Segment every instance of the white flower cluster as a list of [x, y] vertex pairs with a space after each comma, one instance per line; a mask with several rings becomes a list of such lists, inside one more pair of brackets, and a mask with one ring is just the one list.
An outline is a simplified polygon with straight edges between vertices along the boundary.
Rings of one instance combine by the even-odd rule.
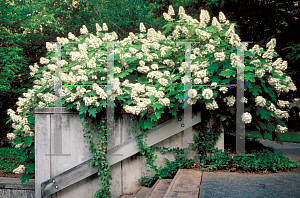
[[275, 112], [276, 108], [277, 109], [273, 103], [271, 103], [270, 106], [267, 106], [267, 110], [274, 112]]
[[219, 108], [218, 105], [214, 99], [212, 103], [210, 103], [206, 102], [205, 105], [206, 103], [206, 108], [209, 110], [214, 110]]
[[[85, 44], [89, 44], [89, 47], [97, 49], [98, 48], [99, 48], [102, 43], [101, 39], [94, 36], [95, 35], [90, 35], [90, 38], [86, 38], [85, 42], [87, 43]], [[115, 34], [115, 32], [112, 33]]]
[[211, 99], [213, 96], [213, 91], [210, 89], [204, 89], [202, 93], [203, 97], [206, 99]]
[[210, 44], [206, 44], [205, 46], [206, 46], [208, 51], [212, 53], [213, 51], [214, 53], [215, 47], [215, 46]]
[[38, 71], [39, 67], [35, 62], [34, 67], [30, 65], [29, 67], [32, 72], [29, 73], [31, 74], [29, 75], [34, 76], [37, 71]]
[[219, 13], [219, 20], [221, 23], [225, 23], [227, 19], [226, 18], [223, 12], [221, 10]]
[[248, 99], [244, 97], [242, 97], [241, 100], [241, 102], [246, 104], [248, 101]]
[[208, 24], [210, 20], [210, 16], [208, 11], [207, 10], [203, 10], [202, 8], [200, 15], [200, 26], [204, 28], [206, 28], [207, 22]]
[[246, 124], [251, 123], [252, 119], [252, 115], [248, 112], [245, 112], [244, 114], [243, 112], [242, 119]]
[[274, 52], [275, 50], [273, 48], [269, 47], [267, 51], [263, 54], [262, 58], [268, 59], [272, 59], [273, 57]]
[[260, 78], [262, 78], [265, 74], [265, 70], [264, 69], [260, 69], [255, 71], [255, 75]]
[[70, 32], [68, 34], [68, 39], [70, 40], [79, 41], [79, 40], [75, 35]]
[[202, 80], [199, 78], [195, 78], [194, 81], [195, 84], [197, 85], [202, 84]]
[[[8, 139], [14, 141], [12, 140], [16, 140], [15, 139], [17, 136], [13, 133], [8, 133], [7, 136]], [[18, 124], [18, 126], [19, 126], [19, 125]]]
[[277, 60], [272, 63], [272, 67], [273, 66], [275, 70], [283, 71], [287, 69], [287, 61], [282, 61], [282, 58], [278, 58]]
[[236, 101], [235, 97], [233, 96], [227, 96], [229, 97], [225, 97], [223, 100], [225, 103], [226, 101], [226, 103], [229, 107], [233, 106]]
[[284, 133], [287, 132], [288, 128], [286, 127], [280, 126], [282, 125], [277, 125], [276, 128], [280, 133]]
[[171, 16], [169, 14], [165, 13], [163, 13], [163, 15], [166, 21], [167, 21], [171, 20]]
[[197, 95], [197, 90], [193, 89], [190, 89], [188, 92], [188, 96], [192, 98], [195, 98]]
[[140, 32], [146, 32], [146, 29], [143, 23], [140, 23]]
[[207, 69], [202, 70], [198, 71], [195, 73], [196, 77], [201, 78], [205, 78], [208, 74]]
[[235, 53], [231, 53], [230, 57], [231, 61], [231, 65], [235, 68], [238, 64], [239, 61], [240, 63], [240, 60], [236, 54]]
[[258, 67], [261, 65], [255, 63], [260, 63], [262, 62], [258, 59], [254, 59], [256, 60], [252, 60], [250, 63], [250, 64], [254, 64], [257, 68]]
[[266, 104], [266, 99], [261, 96], [258, 96], [255, 98], [256, 106], [259, 106], [264, 107]]
[[40, 63], [43, 64], [47, 64], [51, 61], [50, 60], [43, 57], [40, 58]]
[[100, 87], [98, 86], [100, 85], [94, 84], [93, 86], [93, 90], [97, 92], [96, 93], [100, 96], [100, 98], [104, 100], [107, 99], [108, 96], [106, 92]]
[[13, 174], [14, 173], [18, 174], [25, 173], [25, 166], [24, 165], [20, 165], [19, 167], [13, 170]]
[[220, 60], [221, 61], [225, 60], [225, 53], [223, 52], [218, 52], [214, 53], [214, 58], [215, 56], [216, 60]]
[[50, 104], [56, 101], [54, 100], [57, 100], [57, 96], [54, 95], [50, 93], [47, 93], [43, 95], [43, 97], [45, 101], [47, 104]]
[[163, 105], [164, 106], [169, 106], [170, 102], [171, 101], [167, 98], [165, 98], [161, 99], [160, 97], [159, 102], [159, 103]]
[[226, 87], [221, 87], [219, 90], [224, 94], [228, 91], [228, 88]]
[[231, 38], [235, 33], [234, 25], [232, 24], [228, 30], [226, 31], [225, 36], [229, 38]]
[[69, 40], [67, 38], [63, 38], [57, 37], [57, 42], [62, 43], [60, 44], [64, 45], [69, 43]]
[[256, 45], [253, 46], [253, 48], [249, 50], [253, 55], [257, 55], [261, 56], [261, 51], [263, 51], [263, 48], [260, 48], [260, 46], [256, 44]]
[[284, 108], [289, 106], [290, 105], [289, 101], [278, 100], [277, 103], [277, 104], [280, 108]]
[[86, 106], [90, 106], [94, 101], [97, 101], [97, 97], [83, 97], [83, 101], [84, 101]]
[[241, 46], [240, 45], [240, 41], [241, 41], [240, 37], [236, 34], [232, 34], [232, 35], [230, 39], [230, 43], [233, 45]]
[[203, 40], [205, 41], [206, 40], [210, 38], [211, 34], [199, 29], [196, 29], [195, 31], [198, 36]]
[[[216, 17], [213, 17], [212, 23], [212, 27], [213, 26], [217, 27], [218, 31], [220, 31], [224, 29], [222, 28], [220, 23], [219, 22]], [[226, 20], [226, 19], [225, 18], [225, 20]]]
[[[288, 119], [289, 115], [287, 111], [281, 111], [280, 109], [276, 109], [274, 112], [279, 119], [286, 118], [284, 119]], [[272, 115], [273, 117], [273, 114]]]
[[84, 24], [82, 28], [80, 28], [80, 34], [87, 34], [88, 32], [88, 30], [86, 26]]
[[168, 81], [167, 79], [163, 78], [159, 78], [158, 81], [162, 86], [167, 86], [169, 82]]

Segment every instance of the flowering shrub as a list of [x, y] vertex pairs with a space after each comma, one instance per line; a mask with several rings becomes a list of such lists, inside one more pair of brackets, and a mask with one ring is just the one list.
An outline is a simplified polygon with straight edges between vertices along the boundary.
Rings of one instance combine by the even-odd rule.
[[[107, 88], [102, 88], [98, 85], [113, 81], [116, 98], [116, 103], [121, 104], [125, 111], [141, 118], [146, 118], [148, 122], [140, 122], [139, 126], [144, 130], [152, 127], [152, 121], [158, 121], [164, 112], [170, 112], [174, 115], [187, 104], [193, 105], [200, 101], [204, 102], [207, 109], [216, 112], [223, 122], [232, 116], [228, 112], [234, 115], [236, 101], [234, 88], [221, 87], [217, 89], [217, 84], [225, 84], [236, 83], [236, 67], [241, 63], [236, 53], [236, 46], [240, 46], [240, 37], [235, 33], [234, 24], [229, 23], [224, 14], [220, 11], [219, 20], [214, 16], [209, 27], [210, 17], [207, 11], [201, 9], [200, 22], [185, 14], [183, 7], [179, 8], [180, 20], [174, 22], [171, 16], [175, 14], [171, 5], [167, 13], [162, 14], [168, 23], [163, 33], [150, 28], [145, 35], [146, 29], [142, 22], [140, 26], [141, 34], [134, 35], [131, 31], [128, 38], [117, 42], [118, 36], [115, 32], [102, 34], [101, 31], [108, 31], [105, 22], [102, 28], [96, 23], [97, 36], [92, 35], [84, 25], [80, 30], [81, 36], [77, 37], [70, 32], [67, 38], [57, 38], [66, 54], [61, 62], [62, 72], [62, 83], [74, 85], [94, 84], [87, 88], [76, 86], [63, 87], [62, 96], [63, 106], [77, 109], [81, 118], [89, 116], [94, 117], [106, 108], [108, 93]], [[278, 57], [273, 63], [271, 58], [279, 56], [273, 51], [277, 41], [273, 38], [267, 45], [267, 52], [257, 45], [247, 51], [247, 43], [244, 50], [245, 58], [245, 90], [246, 97], [240, 99], [246, 106], [242, 119], [247, 124], [255, 122], [258, 129], [284, 133], [288, 130], [286, 126], [280, 119], [289, 117], [288, 112], [278, 109], [287, 107], [289, 101], [276, 101], [275, 91], [278, 97], [282, 92], [296, 91], [296, 88], [290, 77], [283, 73], [287, 66], [287, 62]], [[53, 93], [55, 78], [52, 72], [56, 70], [55, 60], [53, 54], [55, 45], [49, 43], [45, 43], [48, 50], [47, 58], [41, 58], [40, 63], [46, 66], [40, 67], [36, 64], [31, 67], [31, 76], [35, 78], [33, 89], [24, 94], [24, 98], [19, 98], [17, 113], [10, 109], [8, 113], [13, 123], [14, 132], [6, 136], [16, 147], [33, 148], [34, 124], [33, 108], [42, 107], [53, 107], [56, 97]], [[188, 96], [185, 100], [185, 84], [187, 80], [184, 76], [188, 63], [183, 61], [185, 57], [184, 52], [185, 46], [177, 43], [177, 41], [198, 42], [192, 45], [191, 64], [190, 68], [193, 84], [202, 85], [211, 84], [210, 88], [206, 86], [193, 87], [188, 92]], [[115, 42], [114, 51], [115, 62], [114, 67], [114, 79], [107, 79], [107, 67], [106, 63], [107, 51], [106, 42]], [[103, 179], [109, 187], [108, 167], [99, 169], [102, 181]], [[227, 112], [218, 111], [220, 105], [227, 106]], [[148, 109], [154, 109], [156, 114], [147, 114]], [[251, 108], [256, 110], [256, 115], [250, 113]], [[140, 150], [148, 148], [144, 145], [140, 145]], [[224, 98], [221, 102], [217, 103], [217, 98]], [[277, 123], [275, 128], [270, 120]], [[107, 191], [101, 195], [109, 195]], [[99, 153], [94, 154], [96, 158]]]

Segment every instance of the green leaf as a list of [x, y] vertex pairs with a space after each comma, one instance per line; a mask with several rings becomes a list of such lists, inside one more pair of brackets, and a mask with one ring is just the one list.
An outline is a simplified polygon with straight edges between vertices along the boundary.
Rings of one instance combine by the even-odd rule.
[[232, 77], [236, 76], [236, 72], [234, 70], [228, 69], [226, 70], [224, 72], [224, 70], [220, 72], [220, 74], [218, 75], [224, 76], [228, 78], [230, 78], [230, 76], [234, 76]]
[[147, 121], [140, 122], [138, 125], [138, 127], [141, 127], [143, 129], [148, 129], [146, 128], [151, 129], [152, 129], [153, 125], [152, 121], [146, 120]]
[[84, 106], [81, 110], [80, 108], [79, 114], [81, 114], [86, 113], [86, 112], [88, 109], [88, 107], [84, 105]]
[[89, 111], [89, 116], [92, 115], [94, 117], [96, 117], [97, 112], [96, 108], [93, 108], [89, 109], [88, 113]]
[[27, 180], [29, 183], [29, 176], [26, 174], [24, 175], [20, 178], [21, 183], [24, 184]]
[[226, 117], [222, 116], [220, 117], [221, 121], [225, 121], [226, 119]]
[[266, 110], [263, 108], [258, 107], [258, 109], [256, 111], [256, 115], [260, 114], [260, 116], [263, 120], [264, 119], [268, 120], [270, 117], [271, 113], [267, 110]]
[[254, 84], [250, 90], [249, 88], [250, 93], [251, 91], [252, 93], [255, 97], [258, 95], [260, 94], [258, 93], [262, 93], [261, 89], [259, 88], [262, 88], [258, 85]]
[[273, 125], [270, 121], [268, 124], [268, 128], [270, 132], [272, 132], [276, 130], [276, 127], [274, 126]]
[[211, 32], [216, 33], [217, 31], [216, 27], [214, 26], [210, 26], [205, 29]]
[[66, 106], [66, 108], [67, 110], [72, 108], [74, 105], [75, 104], [70, 104]]
[[27, 137], [24, 137], [24, 144], [28, 146], [32, 145], [30, 144], [33, 143], [33, 138], [29, 136], [25, 136]]
[[245, 88], [247, 91], [247, 89], [251, 90], [252, 88], [252, 84], [250, 82], [246, 82], [245, 84]]
[[16, 137], [14, 141], [15, 144], [17, 144], [21, 143], [21, 137]]
[[155, 101], [155, 96], [154, 95], [150, 95], [150, 97], [149, 97], [152, 103], [156, 102]]
[[214, 77], [210, 77], [211, 82], [215, 82], [219, 84], [220, 80], [221, 81], [217, 76], [212, 76]]
[[143, 83], [144, 83], [148, 82], [148, 78], [145, 76], [140, 76], [142, 77], [138, 77], [138, 82]]
[[251, 51], [244, 51], [244, 55], [250, 57], [248, 56], [253, 57], [254, 57], [254, 56]]
[[282, 126], [287, 127], [287, 125], [278, 118], [276, 117], [275, 119], [277, 120], [278, 124]]
[[255, 82], [254, 76], [255, 78], [256, 76], [256, 75], [252, 73], [248, 72], [249, 73], [245, 73], [245, 82], [249, 81], [254, 82]]
[[224, 29], [220, 31], [220, 36], [225, 37], [225, 35], [227, 31], [228, 30]]
[[219, 68], [220, 64], [219, 63], [215, 63], [211, 65], [206, 68], [207, 70], [208, 71], [210, 72], [208, 73], [212, 75], [215, 71], [217, 71]]
[[150, 115], [151, 121], [157, 122], [155, 121], [158, 121], [158, 119], [155, 114], [152, 114]]
[[258, 121], [259, 124], [263, 130], [267, 129], [267, 128], [262, 122]]
[[130, 57], [125, 59], [126, 64], [135, 63], [133, 62], [139, 59], [136, 57]]
[[250, 66], [246, 66], [244, 69], [244, 71], [255, 71], [256, 69], [256, 67]]
[[96, 96], [97, 95], [96, 91], [92, 90], [87, 93], [89, 96]]
[[225, 79], [221, 81], [221, 83], [222, 85], [230, 83], [230, 79]]
[[28, 122], [32, 124], [36, 123], [35, 122], [35, 121], [34, 117], [30, 116], [32, 117], [27, 117]]
[[155, 102], [152, 106], [154, 110], [159, 109], [163, 107], [164, 106], [159, 103], [160, 102]]
[[161, 113], [156, 112], [155, 115], [157, 119], [160, 119], [161, 117]]
[[7, 124], [13, 120], [9, 119], [6, 123]]
[[232, 69], [232, 66], [230, 62], [228, 61], [227, 61], [223, 63], [223, 68], [224, 70], [228, 69]]

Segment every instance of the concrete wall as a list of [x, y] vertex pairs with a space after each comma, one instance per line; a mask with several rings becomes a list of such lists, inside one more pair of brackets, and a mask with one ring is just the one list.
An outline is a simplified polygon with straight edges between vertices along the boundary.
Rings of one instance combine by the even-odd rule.
[[27, 181], [23, 184], [21, 184], [20, 178], [12, 178], [0, 177], [0, 197], [3, 198], [34, 198], [35, 196], [35, 180], [30, 178], [28, 183]]
[[[41, 183], [93, 157], [92, 153], [89, 150], [89, 144], [84, 142], [82, 122], [76, 110], [67, 110], [63, 107], [53, 107], [49, 108], [35, 108], [35, 182], [36, 198], [40, 197], [41, 191]], [[136, 181], [142, 177], [142, 172], [151, 177], [155, 174], [146, 171], [151, 169], [145, 167], [146, 159], [142, 159], [142, 156], [137, 154], [110, 167], [110, 173], [112, 174], [111, 191], [112, 197], [119, 197], [121, 193], [133, 193], [142, 185], [142, 181], [138, 182]], [[70, 198], [92, 197], [99, 188], [100, 189], [98, 176], [95, 174], [54, 194], [48, 197]], [[131, 128], [132, 124], [130, 118], [133, 116], [129, 114], [121, 114], [121, 118], [116, 118], [115, 123], [115, 134], [109, 134], [108, 149], [129, 139], [134, 137]], [[183, 131], [153, 146], [163, 146], [171, 148], [184, 148], [188, 147], [187, 142], [193, 143], [192, 134], [196, 132], [192, 129]], [[45, 154], [54, 153], [54, 147], [58, 145], [54, 140], [54, 135], [61, 130], [62, 138], [62, 154], [70, 154], [70, 156], [45, 156]], [[175, 160], [174, 154], [162, 154], [155, 152], [159, 159], [154, 159], [154, 164], [159, 168], [160, 166], [165, 167], [165, 163], [164, 158], [168, 158], [171, 161]], [[97, 137], [93, 135], [93, 141], [96, 146], [97, 141]], [[194, 158], [195, 151], [192, 151], [189, 159]], [[138, 121], [136, 119], [133, 125], [137, 128]], [[161, 123], [163, 120], [153, 125], [155, 126]], [[170, 119], [170, 117], [165, 117], [164, 120]]]

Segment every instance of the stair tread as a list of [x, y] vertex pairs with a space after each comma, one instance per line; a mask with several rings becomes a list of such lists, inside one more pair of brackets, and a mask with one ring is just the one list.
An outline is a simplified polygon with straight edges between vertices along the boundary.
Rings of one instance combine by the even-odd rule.
[[173, 179], [158, 179], [151, 189], [145, 197], [148, 198], [163, 198], [169, 187]]
[[146, 187], [142, 186], [132, 195], [132, 198], [145, 198], [145, 197], [151, 189], [151, 188]]
[[122, 198], [131, 198], [132, 195], [124, 195], [122, 196], [120, 197]]
[[198, 197], [199, 193], [199, 189], [201, 181], [202, 175], [202, 171], [191, 169], [179, 169], [171, 183], [168, 189], [163, 198], [174, 197]]

